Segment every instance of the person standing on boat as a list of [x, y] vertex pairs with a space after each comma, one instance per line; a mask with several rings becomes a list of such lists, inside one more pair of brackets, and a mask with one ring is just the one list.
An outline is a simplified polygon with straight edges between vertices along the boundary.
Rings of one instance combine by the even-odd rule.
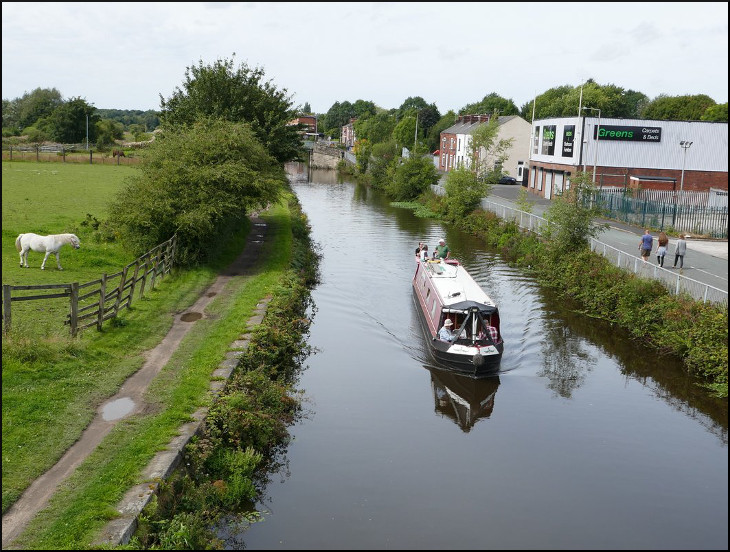
[[441, 329], [439, 330], [438, 335], [439, 339], [446, 341], [453, 341], [454, 337], [453, 333], [451, 329], [453, 324], [450, 319], [446, 319]]
[[450, 254], [449, 248], [446, 244], [443, 238], [439, 240], [439, 244], [436, 248], [438, 258], [443, 259], [448, 259]]
[[424, 262], [428, 260], [429, 256], [428, 252], [428, 248], [427, 244], [423, 244], [420, 251], [420, 260]]

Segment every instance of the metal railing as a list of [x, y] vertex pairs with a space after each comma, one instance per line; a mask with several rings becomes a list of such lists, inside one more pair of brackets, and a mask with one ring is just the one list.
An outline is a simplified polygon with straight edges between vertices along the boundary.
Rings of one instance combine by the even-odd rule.
[[[618, 267], [633, 273], [640, 277], [660, 280], [671, 293], [677, 294], [686, 293], [695, 299], [707, 302], [728, 303], [728, 292], [677, 273], [644, 261], [642, 258], [627, 253], [591, 237], [590, 244], [591, 250], [600, 254], [607, 258]], [[503, 219], [513, 221], [523, 228], [540, 235], [544, 227], [551, 223], [545, 218], [484, 199], [481, 203], [483, 207], [488, 209]]]

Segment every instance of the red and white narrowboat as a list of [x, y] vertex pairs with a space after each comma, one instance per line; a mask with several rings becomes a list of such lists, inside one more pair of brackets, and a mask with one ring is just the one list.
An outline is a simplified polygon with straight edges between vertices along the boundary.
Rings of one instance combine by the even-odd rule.
[[[504, 347], [500, 329], [499, 311], [495, 303], [456, 259], [435, 260], [421, 260], [416, 257], [416, 269], [412, 284], [414, 300], [417, 304], [419, 316], [432, 356], [445, 368], [476, 378], [491, 376], [498, 372]], [[444, 325], [452, 330], [449, 337], [440, 331]]]

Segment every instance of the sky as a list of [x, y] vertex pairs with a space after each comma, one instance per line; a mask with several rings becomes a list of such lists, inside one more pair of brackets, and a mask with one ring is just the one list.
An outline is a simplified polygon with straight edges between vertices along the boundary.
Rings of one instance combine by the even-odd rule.
[[160, 110], [160, 96], [168, 100], [183, 83], [187, 67], [227, 60], [263, 69], [266, 79], [289, 96], [294, 107], [309, 105], [315, 113], [325, 114], [335, 102], [366, 100], [386, 109], [397, 108], [408, 98], [418, 96], [437, 107], [442, 114], [479, 101], [494, 92], [521, 107], [538, 95], [556, 86], [579, 86], [588, 79], [644, 93], [649, 97], [706, 94], [718, 103], [728, 102], [728, 2], [525, 3], [513, 2], [324, 2], [172, 2], [166, 3], [102, 2], [2, 2], [2, 99], [13, 100], [38, 88], [56, 88], [65, 100], [80, 97], [99, 109]]

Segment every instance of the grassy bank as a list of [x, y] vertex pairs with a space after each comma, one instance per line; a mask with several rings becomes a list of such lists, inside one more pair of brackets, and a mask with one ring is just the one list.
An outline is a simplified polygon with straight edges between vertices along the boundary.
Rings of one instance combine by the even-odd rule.
[[[289, 211], [287, 205], [278, 205], [262, 216], [267, 220], [272, 233], [271, 248], [254, 275], [232, 278], [225, 290], [209, 305], [205, 316], [191, 329], [170, 361], [157, 377], [148, 393], [149, 400], [156, 405], [153, 411], [120, 421], [98, 448], [79, 468], [53, 497], [47, 510], [36, 518], [16, 542], [17, 546], [30, 549], [87, 548], [105, 523], [115, 515], [114, 507], [129, 487], [139, 482], [139, 474], [158, 450], [162, 449], [176, 433], [179, 426], [188, 421], [191, 413], [207, 402], [211, 374], [224, 358], [231, 343], [240, 335], [243, 325], [262, 298], [276, 293], [282, 277], [290, 262], [292, 245]], [[248, 227], [238, 233], [225, 255], [218, 259], [216, 266], [186, 271], [166, 280], [145, 304], [149, 309], [136, 308], [122, 317], [121, 327], [90, 337], [73, 348], [75, 360], [68, 358], [68, 370], [94, 363], [90, 372], [105, 371], [116, 374], [106, 379], [101, 390], [93, 378], [74, 383], [79, 390], [88, 385], [92, 390], [85, 401], [74, 401], [78, 413], [93, 412], [96, 405], [115, 391], [124, 379], [141, 366], [143, 351], [156, 345], [165, 335], [173, 314], [193, 303], [221, 268], [229, 264], [242, 249]], [[42, 451], [26, 455], [26, 460], [34, 464], [50, 456]], [[31, 423], [36, 427], [46, 434], [46, 428], [41, 424]], [[88, 421], [77, 424], [80, 430]], [[135, 343], [143, 337], [144, 345]]]
[[[3, 338], [3, 512], [7, 511], [30, 483], [54, 464], [79, 437], [101, 403], [116, 392], [123, 381], [142, 366], [145, 352], [156, 346], [170, 329], [174, 314], [188, 308], [242, 250], [250, 228], [246, 224], [230, 237], [227, 248], [209, 265], [183, 271], [177, 270], [101, 332], [88, 330], [72, 340], [62, 323], [46, 334], [49, 306], [39, 301], [24, 323], [18, 325], [14, 303], [12, 332]], [[94, 535], [114, 513], [114, 506], [155, 452], [164, 446], [197, 407], [207, 400], [210, 376], [262, 297], [277, 293], [292, 256], [292, 228], [288, 204], [280, 204], [263, 215], [273, 232], [272, 245], [255, 276], [234, 278], [208, 308], [207, 317], [197, 322], [150, 390], [149, 399], [156, 405], [152, 412], [121, 421], [103, 443], [55, 495], [46, 511], [36, 518], [16, 543], [18, 547], [44, 549], [88, 547]], [[19, 285], [95, 280], [103, 272], [115, 272], [132, 259], [116, 242], [105, 240], [97, 222], [106, 219], [106, 206], [135, 168], [111, 166], [3, 162], [3, 283]], [[42, 233], [73, 232], [80, 236], [83, 248], [62, 250], [63, 272], [53, 269], [40, 270], [40, 253], [28, 257], [33, 268], [20, 270], [14, 240], [19, 232]]]

